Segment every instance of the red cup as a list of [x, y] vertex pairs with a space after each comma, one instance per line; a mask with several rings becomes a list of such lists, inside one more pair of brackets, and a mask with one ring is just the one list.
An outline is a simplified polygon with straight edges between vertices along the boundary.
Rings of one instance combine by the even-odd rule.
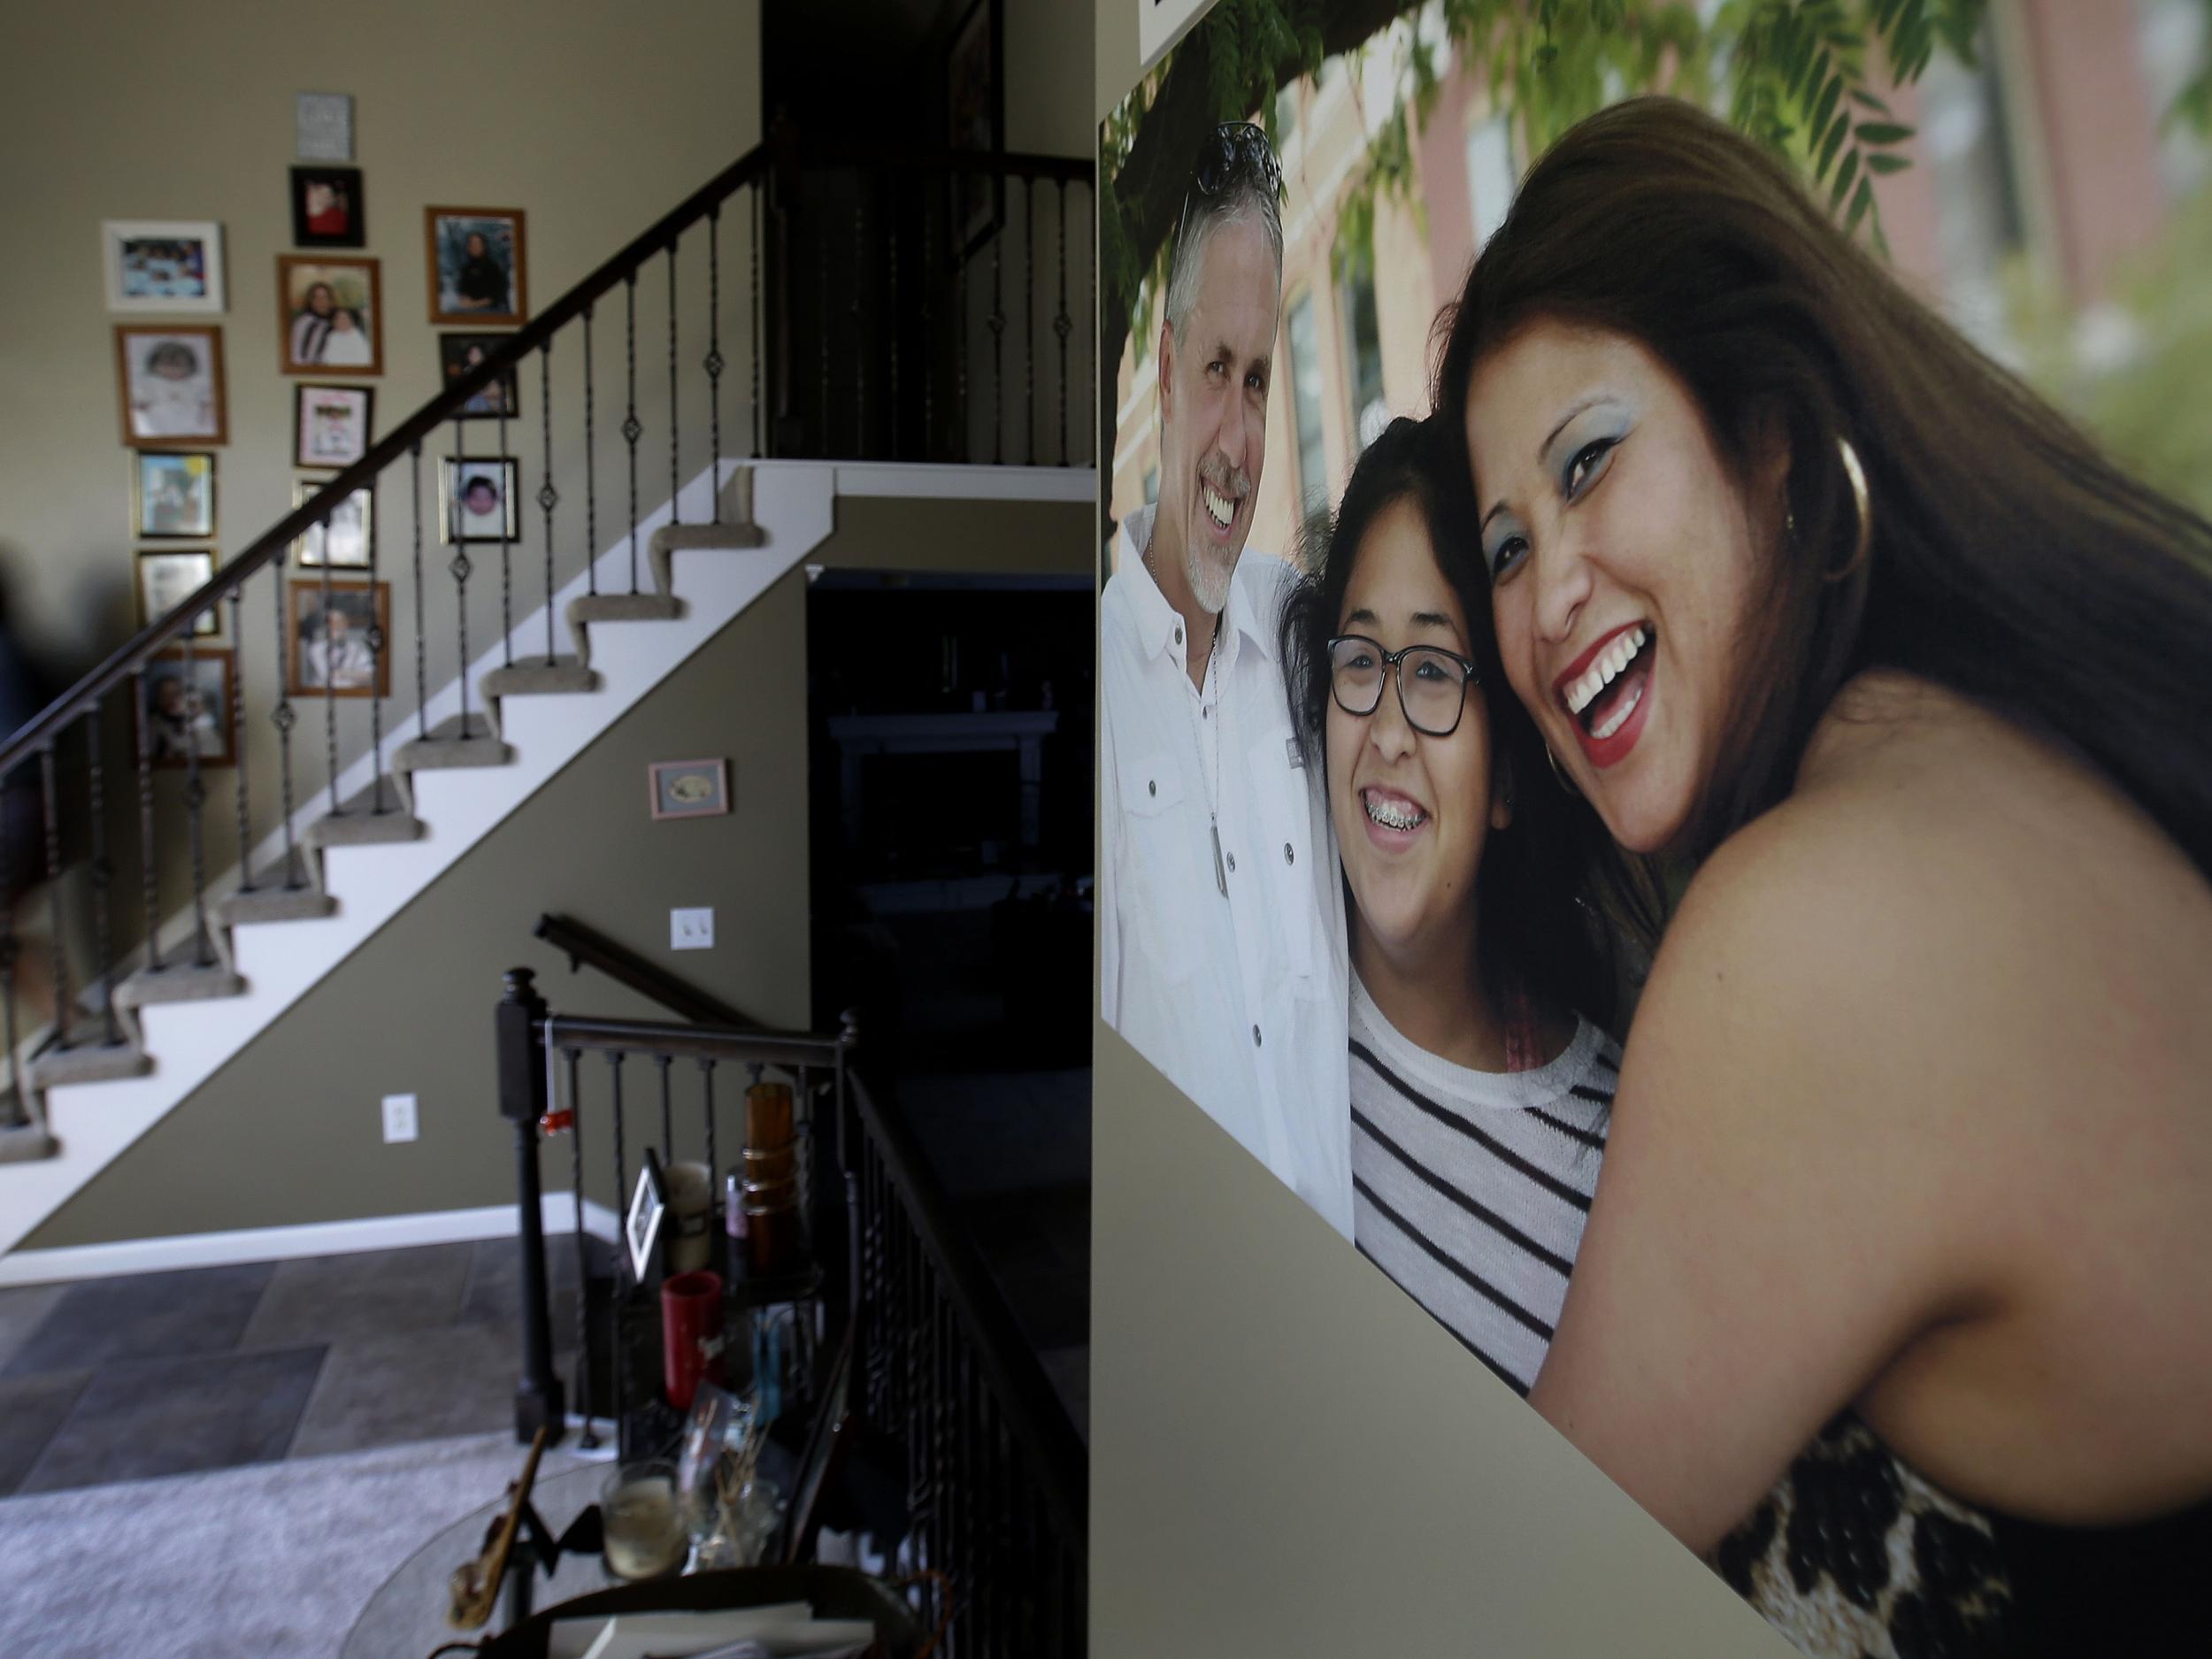
[[670, 1404], [679, 1411], [688, 1411], [702, 1377], [720, 1385], [724, 1376], [721, 1349], [722, 1281], [713, 1271], [700, 1271], [672, 1276], [662, 1286], [664, 1389]]

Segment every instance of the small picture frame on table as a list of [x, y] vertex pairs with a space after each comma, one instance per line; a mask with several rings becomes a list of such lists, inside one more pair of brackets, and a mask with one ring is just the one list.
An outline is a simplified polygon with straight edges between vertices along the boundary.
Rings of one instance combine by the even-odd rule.
[[664, 1178], [656, 1152], [649, 1146], [644, 1149], [642, 1164], [626, 1217], [625, 1238], [634, 1284], [648, 1285], [657, 1277], [657, 1257], [668, 1201]]
[[727, 815], [731, 810], [728, 784], [728, 764], [726, 758], [652, 763], [648, 766], [651, 817], [655, 819], [688, 818]]

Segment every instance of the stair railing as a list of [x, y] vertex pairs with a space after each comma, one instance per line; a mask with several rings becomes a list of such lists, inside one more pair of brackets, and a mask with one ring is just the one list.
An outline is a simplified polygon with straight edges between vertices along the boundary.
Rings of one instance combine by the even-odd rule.
[[[1087, 280], [1077, 285], [1081, 319], [1069, 311], [1068, 242], [1090, 222], [1090, 165], [1050, 157], [864, 154], [824, 158], [763, 145], [722, 171], [434, 396], [0, 745], [0, 895], [49, 889], [50, 1023], [42, 1034], [18, 995], [24, 948], [12, 905], [0, 918], [0, 1017], [12, 1071], [0, 1100], [0, 1161], [46, 1135], [30, 1099], [58, 1085], [142, 1073], [150, 1064], [126, 1025], [140, 1005], [237, 989], [219, 933], [234, 924], [329, 913], [315, 856], [331, 844], [411, 839], [420, 833], [406, 780], [417, 766], [454, 763], [454, 743], [504, 758], [484, 704], [502, 695], [589, 688], [588, 664], [560, 653], [554, 618], [560, 550], [580, 541], [588, 603], [600, 599], [602, 560], [626, 543], [627, 580], [608, 616], [675, 602], [641, 588], [640, 472], [665, 447], [672, 531], [681, 524], [686, 468], [712, 465], [708, 521], [723, 525], [723, 229], [734, 222], [746, 245], [750, 426], [735, 445], [751, 457], [1077, 464], [1089, 442], [979, 448], [978, 434], [1007, 419], [1005, 271], [1017, 225], [1031, 273], [1048, 236], [1056, 244], [1057, 282], [1049, 315], [1064, 411], [1071, 336], [1090, 339]], [[476, 680], [469, 643], [479, 541], [446, 539], [453, 492], [446, 467], [426, 488], [425, 448], [450, 426], [454, 464], [470, 460], [469, 426], [488, 419], [497, 457], [509, 458], [511, 423], [541, 470], [536, 491], [506, 491], [499, 512], [499, 665]], [[872, 246], [867, 213], [852, 222], [852, 273], [832, 295], [795, 249], [841, 272], [846, 222], [832, 224], [821, 181], [839, 169], [872, 180], [885, 244]], [[641, 278], [657, 259], [666, 266], [667, 402], [662, 416], [639, 328]], [[539, 509], [545, 617], [542, 654], [518, 636], [514, 601], [531, 518], [518, 493]], [[342, 687], [327, 641], [337, 615], [363, 616], [367, 669]], [[449, 626], [460, 716], [433, 729], [430, 663]], [[333, 571], [331, 527], [358, 492], [366, 503], [360, 568]], [[704, 239], [707, 318], [686, 329], [678, 264]], [[62, 877], [76, 864], [88, 865], [91, 915], [73, 951]], [[250, 726], [246, 663], [265, 640], [277, 684]], [[622, 379], [604, 388], [595, 360], [619, 324]], [[234, 849], [239, 881], [227, 897], [210, 888], [209, 865]], [[1001, 211], [1016, 193], [1052, 203], [1057, 217]], [[234, 766], [229, 812], [213, 800], [207, 772]], [[426, 565], [426, 534], [450, 548], [442, 582]], [[992, 380], [983, 380], [972, 315], [991, 340]], [[987, 311], [972, 274], [987, 257], [995, 279]], [[557, 346], [567, 408], [557, 430], [553, 384]], [[185, 694], [157, 712], [162, 680], [182, 676]], [[136, 824], [111, 778], [134, 775]], [[1041, 334], [1030, 328], [1025, 374], [1034, 388]], [[410, 573], [411, 606], [398, 603], [395, 565]], [[367, 704], [364, 737], [340, 703]], [[319, 701], [321, 765], [308, 755]], [[602, 549], [601, 511], [623, 532]], [[412, 704], [392, 682], [412, 667]], [[685, 343], [706, 348], [686, 375]], [[118, 983], [140, 942], [143, 965]], [[862, 419], [842, 419], [846, 386]], [[1032, 390], [1030, 434], [1042, 431]]]
[[[856, 1337], [850, 1395], [869, 1446], [903, 1475], [902, 1570], [943, 1571], [953, 1584], [955, 1614], [940, 1651], [949, 1659], [1079, 1659], [1086, 1650], [1087, 1455], [1074, 1427], [926, 1156], [896, 1110], [878, 1104], [852, 1065], [853, 1029], [829, 1037], [555, 1016], [537, 993], [529, 969], [511, 970], [495, 1014], [500, 1109], [516, 1133], [524, 1352], [516, 1402], [518, 1440], [549, 1424], [557, 1439], [571, 1403], [584, 1416], [587, 1446], [596, 1444], [594, 1417], [616, 1417], [623, 1457], [659, 1455], [681, 1423], [657, 1402], [657, 1380], [637, 1386], [620, 1320], [595, 1315], [584, 1256], [587, 1167], [604, 1169], [586, 1142], [611, 1153], [618, 1208], [625, 1199], [638, 1126], [625, 1120], [624, 1061], [657, 1071], [661, 1159], [699, 1151], [719, 1171], [716, 1072], [719, 1065], [777, 1066], [795, 1073], [801, 1120], [826, 1094], [833, 1121], [834, 1179], [818, 1190], [842, 1196], [842, 1228], [819, 1205], [814, 1242], [830, 1303], [833, 1344], [849, 1328]], [[576, 1398], [554, 1373], [540, 1176], [541, 1134], [567, 1134], [578, 1255]], [[699, 1085], [672, 1092], [671, 1064], [680, 1059], [696, 1064]], [[618, 1244], [617, 1300], [635, 1296]], [[615, 1398], [592, 1398], [592, 1378], [611, 1372]], [[588, 1088], [585, 1056], [604, 1071], [604, 1092]], [[658, 1379], [659, 1344], [649, 1343], [645, 1368]]]

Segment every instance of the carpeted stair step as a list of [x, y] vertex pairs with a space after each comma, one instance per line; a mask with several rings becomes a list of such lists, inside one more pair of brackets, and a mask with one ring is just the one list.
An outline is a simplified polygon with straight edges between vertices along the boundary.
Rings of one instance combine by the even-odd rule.
[[543, 659], [527, 659], [487, 672], [476, 681], [480, 693], [490, 703], [509, 696], [594, 692], [601, 687], [600, 676], [580, 658], [570, 655]]
[[287, 886], [288, 878], [281, 865], [262, 872], [250, 887], [237, 891], [224, 901], [218, 910], [223, 926], [233, 927], [249, 923], [273, 923], [326, 918], [336, 912], [336, 901], [313, 882], [307, 858], [299, 859], [298, 886]]
[[225, 962], [210, 940], [207, 950], [208, 962], [201, 963], [192, 941], [185, 941], [156, 967], [142, 968], [128, 976], [116, 990], [118, 1009], [129, 1010], [158, 1003], [212, 1000], [243, 995], [245, 981]]
[[18, 1125], [0, 1128], [0, 1164], [35, 1161], [54, 1156], [58, 1145], [41, 1123], [30, 1121]]
[[151, 1059], [134, 1044], [124, 1041], [111, 1044], [87, 1041], [67, 1048], [49, 1048], [32, 1059], [26, 1070], [26, 1079], [35, 1090], [44, 1091], [70, 1085], [135, 1078], [148, 1075], [153, 1068]]
[[374, 784], [358, 793], [335, 812], [326, 814], [309, 826], [303, 839], [307, 849], [317, 849], [331, 847], [386, 844], [419, 840], [425, 833], [425, 826], [410, 811], [396, 803], [395, 787], [388, 781], [383, 787], [380, 812]]
[[[515, 759], [514, 751], [495, 733], [487, 715], [454, 716], [434, 727], [428, 737], [408, 741], [393, 752], [391, 772], [402, 776], [420, 771], [491, 767], [509, 764]], [[388, 836], [375, 839], [412, 839], [407, 836]]]

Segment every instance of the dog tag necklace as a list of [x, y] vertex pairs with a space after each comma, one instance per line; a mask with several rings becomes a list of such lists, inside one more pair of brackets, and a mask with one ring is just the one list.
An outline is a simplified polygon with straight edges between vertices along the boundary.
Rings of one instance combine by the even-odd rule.
[[[1217, 804], [1219, 798], [1219, 778], [1221, 734], [1217, 727], [1212, 752], [1212, 787], [1209, 799], [1210, 831], [1217, 887], [1224, 899], [1228, 897], [1225, 857], [1218, 828]], [[1208, 675], [1214, 675], [1218, 664], [1218, 645], [1224, 617], [1217, 615], [1208, 657]], [[1151, 560], [1152, 546], [1149, 535], [1141, 558], [1157, 589], [1158, 580]], [[1202, 757], [1207, 747], [1197, 722], [1192, 722], [1194, 741]], [[1217, 702], [1222, 689], [1217, 685]]]

